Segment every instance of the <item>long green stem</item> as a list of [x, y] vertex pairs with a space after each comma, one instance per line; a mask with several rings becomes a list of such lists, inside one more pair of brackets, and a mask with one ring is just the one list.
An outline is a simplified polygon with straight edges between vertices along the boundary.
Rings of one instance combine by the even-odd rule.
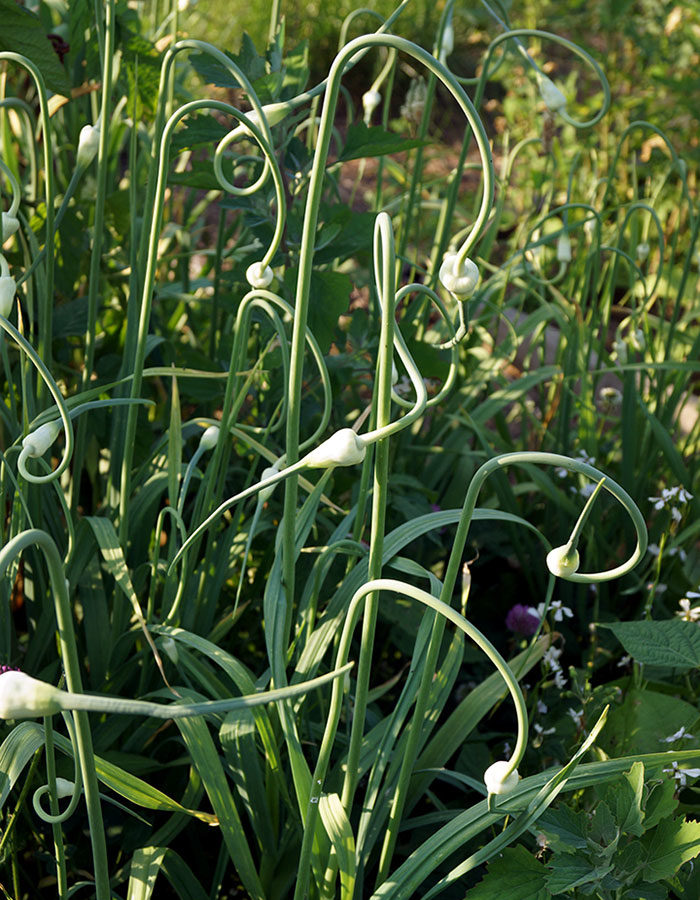
[[[82, 682], [71, 609], [66, 580], [60, 556], [53, 540], [45, 531], [32, 529], [15, 536], [0, 552], [0, 573], [4, 573], [13, 560], [30, 546], [38, 546], [43, 552], [47, 565], [54, 601], [62, 661], [69, 691], [76, 694], [82, 693]], [[96, 895], [97, 900], [111, 900], [106, 846], [92, 741], [88, 718], [86, 712], [78, 712], [75, 716], [76, 750], [80, 761], [89, 825], [93, 857]]]

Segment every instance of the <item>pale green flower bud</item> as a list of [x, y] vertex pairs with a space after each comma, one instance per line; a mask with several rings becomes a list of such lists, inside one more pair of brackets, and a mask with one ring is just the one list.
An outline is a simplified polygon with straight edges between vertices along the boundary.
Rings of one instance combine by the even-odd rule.
[[545, 75], [540, 74], [538, 80], [538, 84], [541, 96], [546, 106], [552, 113], [556, 113], [565, 109], [567, 102], [566, 97], [550, 78]]
[[10, 315], [16, 290], [16, 281], [8, 274], [4, 274], [0, 276], [0, 315], [6, 318]]
[[7, 671], [0, 675], [0, 719], [17, 719], [30, 718], [53, 715], [62, 709], [61, 700], [63, 692], [54, 686], [33, 678], [21, 672], [15, 671]]
[[0, 234], [0, 244], [4, 243], [7, 239], [17, 232], [19, 225], [19, 220], [14, 215], [2, 212], [2, 228]]
[[26, 457], [38, 458], [44, 454], [55, 440], [61, 430], [62, 424], [60, 420], [55, 420], [41, 426], [26, 436], [22, 442], [22, 453]]
[[274, 277], [273, 272], [270, 266], [263, 266], [261, 262], [257, 262], [250, 265], [246, 271], [246, 277], [252, 288], [259, 289], [266, 289], [271, 283]]
[[557, 261], [567, 263], [571, 261], [572, 257], [572, 248], [570, 239], [567, 233], [560, 234], [557, 244]]
[[[265, 468], [261, 473], [260, 482], [263, 482], [273, 477], [279, 473], [279, 460], [271, 466]], [[277, 485], [273, 484], [260, 490], [258, 496], [261, 502], [267, 502], [272, 495]]]
[[366, 446], [363, 440], [350, 428], [345, 428], [338, 431], [307, 455], [303, 461], [305, 465], [311, 468], [328, 468], [334, 466], [351, 466], [363, 461], [366, 451]]
[[444, 64], [447, 57], [454, 51], [454, 31], [451, 17], [450, 20], [445, 27], [443, 32], [439, 56], [439, 60]]
[[72, 797], [75, 789], [75, 783], [66, 779], [58, 776], [55, 780], [56, 786], [56, 795], [58, 799], [63, 799], [67, 797]]
[[484, 782], [489, 794], [502, 795], [512, 792], [518, 785], [520, 778], [518, 771], [514, 768], [507, 776], [506, 773], [510, 768], [510, 763], [504, 760], [500, 760], [488, 767], [484, 774]]
[[381, 101], [381, 94], [375, 90], [368, 90], [363, 94], [362, 99], [364, 114], [364, 121], [368, 125], [375, 110], [379, 105]]
[[94, 125], [85, 125], [80, 131], [77, 154], [77, 163], [80, 168], [87, 168], [90, 164], [98, 152], [100, 137], [100, 128], [99, 121]]
[[211, 425], [202, 433], [199, 445], [204, 451], [213, 449], [217, 444], [220, 430], [218, 425]]
[[[291, 111], [291, 107], [285, 102], [280, 102], [264, 105], [262, 109], [265, 120], [270, 128], [282, 122], [288, 116]], [[257, 127], [262, 131], [262, 127], [259, 115], [254, 109], [245, 113], [246, 117]]]
[[546, 563], [550, 573], [558, 577], [566, 577], [576, 572], [579, 568], [580, 560], [578, 550], [568, 544], [553, 549], [547, 554]]
[[439, 271], [439, 280], [447, 290], [460, 300], [466, 299], [472, 295], [478, 284], [480, 275], [478, 268], [474, 262], [467, 257], [458, 268], [458, 253], [446, 254]]
[[650, 251], [650, 247], [647, 242], [643, 242], [638, 244], [636, 248], [636, 257], [638, 262], [644, 262], [648, 258]]

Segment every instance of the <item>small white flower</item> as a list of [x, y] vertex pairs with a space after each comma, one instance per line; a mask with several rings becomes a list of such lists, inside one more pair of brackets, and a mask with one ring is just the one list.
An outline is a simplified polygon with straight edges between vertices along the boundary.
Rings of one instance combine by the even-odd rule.
[[679, 767], [678, 763], [674, 761], [671, 765], [673, 767], [662, 770], [665, 773], [673, 774], [673, 777], [681, 788], [686, 786], [687, 779], [700, 777], [700, 769], [696, 768], [683, 768]]
[[[676, 615], [685, 621], [692, 622], [700, 621], [700, 607], [691, 607], [689, 597], [684, 597], [679, 601], [680, 611], [676, 612]], [[689, 592], [689, 595], [693, 593], [695, 592]]]
[[[651, 542], [648, 546], [647, 550], [652, 556], [657, 557], [661, 553], [659, 545]], [[653, 498], [648, 498], [651, 499]]]
[[536, 722], [533, 726], [536, 733], [541, 736], [546, 736], [555, 733], [556, 729], [553, 727], [545, 730], [542, 726], [537, 723]]
[[627, 666], [631, 661], [631, 656], [627, 655], [624, 655], [617, 664], [617, 667], [620, 668]]
[[554, 684], [559, 690], [563, 690], [569, 682], [561, 669], [555, 672], [554, 679]]
[[586, 482], [579, 490], [579, 494], [586, 499], [591, 496], [595, 489], [596, 485], [591, 482]]
[[577, 727], [581, 727], [583, 716], [584, 715], [583, 710], [576, 712], [573, 708], [569, 708], [567, 713], [572, 719], [575, 723]]
[[660, 742], [668, 743], [672, 743], [678, 740], [685, 739], [694, 739], [693, 735], [687, 732], [683, 725], [677, 732], [673, 734], [668, 737], [660, 739]]
[[538, 700], [536, 708], [538, 713], [542, 715], [546, 714], [548, 712], [548, 708], [546, 704], [542, 700]]

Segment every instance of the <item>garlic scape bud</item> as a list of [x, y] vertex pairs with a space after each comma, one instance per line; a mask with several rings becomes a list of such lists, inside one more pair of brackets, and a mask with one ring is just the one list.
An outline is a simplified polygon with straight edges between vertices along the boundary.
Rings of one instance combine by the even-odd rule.
[[466, 257], [460, 265], [458, 253], [446, 254], [439, 271], [439, 280], [445, 288], [459, 300], [468, 299], [474, 292], [478, 284], [480, 276], [478, 266], [470, 259]]
[[[279, 467], [281, 460], [277, 460], [274, 464], [265, 468], [262, 472], [260, 478], [260, 483], [269, 480], [279, 473]], [[261, 488], [258, 495], [260, 503], [264, 503], [268, 501], [272, 495], [276, 486], [276, 483], [269, 486]]]
[[454, 31], [452, 21], [452, 15], [450, 15], [449, 20], [446, 24], [443, 31], [438, 60], [444, 65], [448, 56], [454, 51]]
[[642, 242], [637, 245], [636, 250], [636, 258], [638, 262], [644, 262], [648, 258], [650, 251], [650, 245], [646, 242]]
[[39, 427], [24, 438], [22, 442], [22, 453], [26, 452], [26, 456], [33, 458], [38, 458], [44, 454], [55, 440], [61, 430], [62, 424], [60, 420], [55, 420]]
[[566, 97], [550, 78], [540, 72], [538, 79], [538, 85], [542, 99], [550, 112], [555, 114], [566, 109], [567, 102]]
[[272, 269], [269, 265], [263, 266], [262, 260], [250, 265], [246, 271], [246, 278], [253, 289], [267, 289], [272, 282], [274, 277]]
[[351, 466], [363, 461], [366, 451], [366, 442], [350, 428], [345, 428], [338, 431], [308, 454], [300, 461], [305, 466], [311, 468], [328, 468], [332, 466]]
[[546, 563], [550, 572], [557, 577], [565, 578], [578, 570], [580, 562], [579, 554], [576, 548], [569, 543], [552, 549], [546, 556]]
[[16, 292], [16, 283], [9, 273], [9, 267], [4, 257], [0, 254], [0, 315], [6, 318], [9, 317]]
[[49, 684], [18, 671], [6, 671], [0, 675], [0, 719], [20, 719], [54, 715], [62, 709], [61, 699], [64, 692]]
[[510, 793], [516, 788], [520, 780], [520, 778], [517, 768], [513, 769], [508, 761], [500, 760], [488, 767], [483, 776], [485, 785], [489, 795], [502, 795]]
[[85, 125], [81, 130], [79, 136], [77, 155], [77, 164], [79, 168], [87, 168], [90, 164], [98, 152], [100, 137], [100, 116], [94, 125]]
[[376, 90], [370, 89], [363, 94], [362, 99], [365, 125], [369, 125], [374, 112], [381, 102], [381, 94]]
[[570, 262], [572, 258], [572, 250], [571, 241], [568, 235], [568, 233], [564, 232], [559, 237], [557, 244], [557, 259], [559, 262], [566, 263]]
[[17, 232], [19, 225], [19, 221], [17, 217], [8, 213], [2, 212], [2, 227], [0, 233], [0, 246], [10, 237]]
[[580, 560], [577, 546], [580, 535], [594, 503], [604, 484], [606, 479], [602, 478], [596, 485], [589, 497], [573, 529], [569, 539], [566, 543], [549, 551], [546, 558], [546, 563], [550, 573], [557, 577], [566, 579], [578, 571]]
[[217, 445], [220, 430], [218, 425], [211, 425], [203, 432], [200, 438], [199, 447], [204, 451], [213, 449]]

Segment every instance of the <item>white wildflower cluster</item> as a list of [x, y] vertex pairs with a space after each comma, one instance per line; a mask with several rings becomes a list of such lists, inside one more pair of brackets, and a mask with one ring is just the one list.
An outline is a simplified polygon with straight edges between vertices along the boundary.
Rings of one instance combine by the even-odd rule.
[[[573, 618], [573, 613], [571, 609], [558, 600], [552, 600], [549, 606], [549, 611], [553, 616], [554, 622], [562, 622], [565, 616], [568, 618]], [[536, 607], [530, 607], [529, 612], [541, 619], [545, 613], [545, 604], [541, 603]]]
[[[665, 555], [672, 557], [677, 555], [682, 562], [686, 562], [687, 556], [686, 551], [678, 547], [670, 547], [664, 549]], [[647, 552], [654, 557], [658, 557], [661, 552], [661, 549], [659, 545], [655, 543], [650, 543], [647, 548]]]
[[679, 730], [673, 734], [665, 738], [660, 739], [660, 742], [665, 743], [673, 743], [679, 740], [693, 740], [694, 738], [693, 734], [688, 733], [685, 727], [681, 726]]
[[673, 520], [677, 523], [680, 523], [682, 516], [679, 506], [687, 503], [693, 496], [684, 487], [675, 486], [663, 489], [660, 496], [648, 497], [648, 500], [653, 503], [655, 510], [659, 511], [665, 508], [669, 509]]
[[700, 621], [700, 606], [691, 607], [691, 599], [700, 597], [700, 593], [697, 592], [689, 591], [687, 596], [683, 598], [679, 601], [680, 610], [676, 612], [676, 616], [680, 617], [682, 620], [690, 622], [696, 622]]
[[555, 733], [556, 729], [553, 727], [546, 729], [538, 723], [534, 723], [533, 728], [537, 735], [541, 737], [549, 735]]
[[565, 688], [567, 683], [567, 679], [559, 662], [559, 659], [563, 651], [557, 648], [552, 646], [543, 654], [543, 662], [548, 666], [550, 671], [554, 676], [554, 683], [557, 688], [561, 690]]
[[[579, 494], [584, 498], [588, 498], [594, 491], [596, 486], [593, 482], [586, 482], [580, 489], [572, 485], [569, 489], [572, 493]], [[589, 455], [584, 449], [580, 449], [574, 458], [579, 461], [589, 465], [594, 466], [596, 461], [594, 456]], [[556, 467], [554, 471], [557, 476], [562, 479], [566, 477], [570, 474], [570, 470], [563, 467]]]
[[674, 761], [671, 765], [671, 768], [663, 769], [662, 772], [672, 774], [678, 785], [681, 788], [685, 787], [688, 778], [695, 778], [700, 777], [700, 768], [685, 768], [679, 767], [678, 763]]

